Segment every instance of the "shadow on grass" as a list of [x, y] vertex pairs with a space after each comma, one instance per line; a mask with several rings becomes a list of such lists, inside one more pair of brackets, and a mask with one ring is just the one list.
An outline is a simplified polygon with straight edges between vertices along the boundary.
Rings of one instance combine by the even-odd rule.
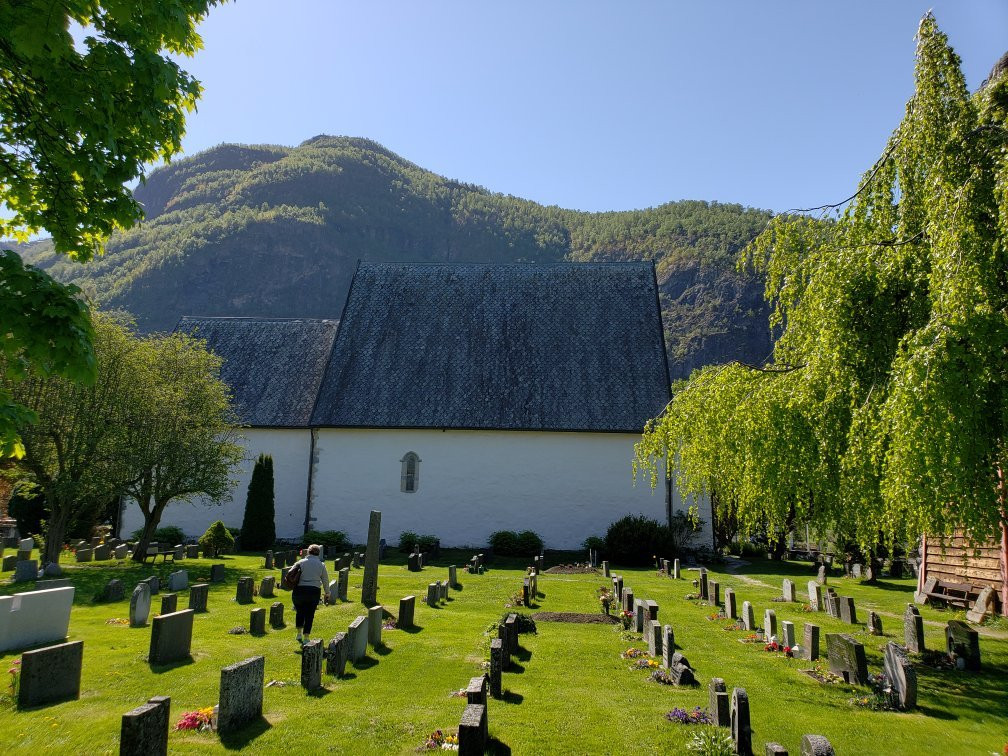
[[512, 752], [510, 748], [495, 737], [492, 737], [487, 740], [485, 753], [494, 756], [506, 756], [511, 754]]
[[380, 661], [369, 656], [365, 656], [351, 663], [355, 670], [364, 670], [376, 666]]
[[521, 704], [525, 698], [522, 694], [514, 692], [510, 690], [503, 691], [500, 701], [501, 700], [506, 703], [513, 704]]
[[516, 652], [512, 656], [520, 661], [525, 662], [531, 659], [532, 655], [531, 651], [525, 648], [526, 647], [519, 646]]
[[312, 690], [306, 690], [305, 693], [306, 695], [311, 697], [320, 699], [328, 695], [333, 691], [323, 686]]
[[264, 718], [260, 717], [259, 719], [249, 724], [240, 730], [233, 732], [220, 734], [220, 742], [225, 749], [232, 750], [241, 750], [255, 739], [266, 732], [271, 728], [271, 724]]
[[424, 627], [413, 624], [408, 628], [399, 628], [402, 632], [410, 634], [416, 634], [422, 631]]
[[378, 655], [383, 657], [388, 655], [392, 653], [393, 649], [383, 643], [381, 645], [372, 649], [374, 653]]
[[525, 667], [513, 659], [510, 665], [504, 672], [514, 674], [523, 674], [525, 671]]
[[191, 656], [187, 658], [164, 664], [157, 664], [152, 662], [148, 662], [150, 668], [153, 673], [158, 674], [171, 671], [175, 669], [187, 666], [193, 664], [194, 662]]

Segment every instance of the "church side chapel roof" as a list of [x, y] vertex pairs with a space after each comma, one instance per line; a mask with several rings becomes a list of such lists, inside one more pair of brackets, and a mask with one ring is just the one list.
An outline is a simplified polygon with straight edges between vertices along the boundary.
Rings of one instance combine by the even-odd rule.
[[664, 409], [669, 397], [669, 381], [654, 269], [649, 263], [491, 264], [360, 263], [355, 274], [311, 422], [321, 427], [419, 428], [640, 432], [646, 421]]
[[223, 359], [222, 378], [232, 389], [234, 406], [243, 425], [263, 427], [309, 427], [312, 410], [337, 330], [338, 320], [251, 318], [204, 318], [185, 316], [175, 329], [206, 340], [209, 348]]

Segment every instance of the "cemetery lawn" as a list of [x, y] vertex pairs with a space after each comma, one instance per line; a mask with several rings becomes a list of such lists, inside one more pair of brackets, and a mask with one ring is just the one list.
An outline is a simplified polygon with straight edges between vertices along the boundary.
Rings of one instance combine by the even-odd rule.
[[[77, 589], [68, 639], [85, 641], [81, 699], [18, 712], [7, 689], [0, 700], [0, 742], [4, 753], [117, 753], [121, 715], [156, 695], [171, 696], [171, 725], [186, 712], [216, 704], [221, 668], [251, 656], [265, 655], [265, 680], [284, 683], [265, 688], [263, 721], [223, 740], [216, 733], [170, 732], [169, 752], [197, 753], [244, 749], [260, 753], [412, 753], [436, 729], [455, 732], [466, 701], [450, 695], [478, 674], [490, 650], [487, 628], [505, 613], [505, 602], [520, 589], [524, 560], [499, 560], [481, 577], [458, 571], [461, 585], [439, 609], [421, 603], [428, 582], [447, 578], [447, 563], [464, 564], [468, 554], [448, 552], [418, 574], [406, 570], [404, 555], [391, 552], [379, 575], [379, 601], [395, 614], [400, 596], [416, 594], [416, 631], [384, 630], [385, 649], [372, 650], [340, 680], [323, 673], [324, 691], [310, 695], [300, 688], [300, 654], [295, 641], [289, 592], [241, 606], [234, 601], [238, 576], [266, 577], [261, 557], [240, 554], [213, 561], [226, 564], [226, 582], [211, 585], [207, 613], [195, 615], [191, 662], [153, 668], [146, 661], [151, 630], [109, 622], [128, 617], [130, 593], [140, 578], [187, 568], [190, 584], [207, 580], [212, 560], [197, 559], [153, 567], [124, 562], [66, 566]], [[670, 723], [664, 715], [674, 707], [707, 707], [709, 679], [718, 677], [749, 692], [755, 753], [762, 753], [766, 742], [779, 742], [796, 755], [804, 732], [826, 735], [839, 754], [1001, 754], [1008, 737], [1008, 634], [1003, 627], [981, 628], [982, 672], [940, 671], [918, 665], [919, 707], [910, 713], [875, 711], [848, 702], [870, 690], [842, 684], [822, 685], [801, 672], [812, 664], [765, 652], [762, 644], [740, 644], [744, 632], [723, 630], [727, 620], [707, 620], [713, 609], [684, 598], [698, 573], [686, 570], [679, 582], [657, 576], [653, 570], [615, 568], [636, 597], [658, 601], [660, 622], [673, 625], [677, 644], [694, 667], [700, 686], [680, 688], [660, 685], [619, 657], [628, 647], [647, 648], [640, 638], [609, 625], [539, 622], [537, 635], [520, 635], [521, 653], [503, 677], [504, 701], [489, 701], [489, 730], [497, 753], [684, 753], [694, 727]], [[826, 633], [848, 632], [865, 645], [870, 673], [881, 672], [884, 642], [903, 639], [902, 612], [912, 597], [914, 580], [881, 578], [875, 587], [831, 576], [828, 584], [855, 599], [858, 618], [863, 624], [870, 608], [881, 614], [885, 636], [878, 638], [819, 613], [805, 613], [801, 604], [772, 603], [785, 576], [796, 581], [799, 600], [807, 599], [806, 583], [815, 573], [809, 564], [756, 561], [730, 574], [722, 564], [711, 569], [711, 578], [736, 591], [738, 603], [752, 601], [759, 624], [767, 607], [794, 623], [800, 644], [804, 621], [820, 625], [824, 652]], [[599, 575], [543, 574], [532, 611], [599, 613], [597, 588], [610, 582]], [[257, 637], [227, 633], [233, 626], [248, 628], [250, 608], [267, 607], [274, 601], [283, 601], [288, 628]], [[363, 611], [359, 602], [319, 608], [312, 635], [327, 641]], [[960, 614], [921, 606], [928, 648], [944, 648], [943, 623]], [[127, 599], [109, 605], [90, 601], [113, 576], [123, 580]], [[363, 569], [351, 569], [349, 596], [359, 600]], [[0, 582], [0, 594], [16, 593], [8, 572]], [[3, 653], [0, 662], [6, 672], [21, 653]], [[160, 597], [152, 598], [152, 615], [160, 608]], [[188, 606], [184, 591], [178, 608]]]

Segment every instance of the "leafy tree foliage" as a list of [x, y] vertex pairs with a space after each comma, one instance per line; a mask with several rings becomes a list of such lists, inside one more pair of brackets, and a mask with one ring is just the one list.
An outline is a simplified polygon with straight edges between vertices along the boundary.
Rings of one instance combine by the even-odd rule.
[[[131, 227], [143, 214], [125, 183], [144, 176], [145, 165], [169, 158], [179, 150], [186, 112], [193, 110], [201, 86], [162, 52], [191, 55], [201, 46], [195, 27], [212, 3], [208, 0], [139, 0], [129, 3], [102, 2], [98, 0], [25, 0], [0, 4], [0, 198], [9, 212], [0, 215], [0, 238], [27, 239], [31, 234], [47, 229], [55, 252], [83, 262], [102, 251], [103, 241], [115, 230]], [[96, 366], [87, 308], [76, 287], [61, 285], [43, 273], [23, 266], [16, 254], [0, 251], [0, 344], [9, 382], [21, 379], [27, 372], [93, 382]], [[7, 389], [0, 390], [0, 457], [24, 453], [14, 428], [34, 418], [29, 408], [13, 402]], [[71, 24], [78, 25], [86, 35], [78, 44], [70, 33]]]
[[200, 546], [211, 551], [214, 558], [218, 557], [223, 553], [233, 550], [235, 542], [234, 536], [228, 531], [230, 530], [219, 520], [211, 524], [198, 541]]
[[796, 521], [812, 521], [852, 535], [865, 547], [919, 533], [944, 534], [960, 528], [979, 541], [997, 534], [1004, 519], [1005, 430], [1008, 419], [1008, 248], [1008, 77], [998, 67], [978, 93], [969, 94], [956, 56], [930, 13], [920, 22], [914, 94], [879, 160], [863, 177], [852, 200], [826, 224], [806, 217], [777, 217], [746, 251], [740, 261], [766, 276], [766, 297], [773, 305], [772, 322], [779, 330], [771, 364], [759, 369], [740, 364], [701, 369], [677, 387], [666, 413], [651, 423], [637, 450], [636, 466], [656, 478], [665, 460], [677, 460], [679, 484], [688, 492], [717, 491], [719, 504], [737, 517], [741, 531], [751, 533], [763, 527], [779, 537]]
[[254, 466], [248, 488], [241, 532], [241, 543], [244, 550], [258, 551], [271, 548], [276, 540], [275, 525], [275, 504], [273, 462], [271, 455], [260, 454]]

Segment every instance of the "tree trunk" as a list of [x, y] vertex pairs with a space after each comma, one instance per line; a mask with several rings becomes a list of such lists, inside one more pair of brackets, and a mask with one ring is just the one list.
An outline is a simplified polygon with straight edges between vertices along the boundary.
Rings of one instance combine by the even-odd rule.
[[51, 500], [47, 498], [49, 505], [49, 518], [47, 522], [43, 563], [43, 567], [49, 563], [58, 564], [62, 550], [63, 542], [68, 516], [68, 507], [66, 503], [57, 498]]
[[161, 514], [164, 507], [156, 504], [152, 509], [150, 505], [150, 497], [146, 501], [139, 504], [140, 508], [145, 520], [143, 529], [137, 545], [134, 550], [132, 556], [132, 560], [139, 563], [143, 562], [153, 534], [159, 523]]

